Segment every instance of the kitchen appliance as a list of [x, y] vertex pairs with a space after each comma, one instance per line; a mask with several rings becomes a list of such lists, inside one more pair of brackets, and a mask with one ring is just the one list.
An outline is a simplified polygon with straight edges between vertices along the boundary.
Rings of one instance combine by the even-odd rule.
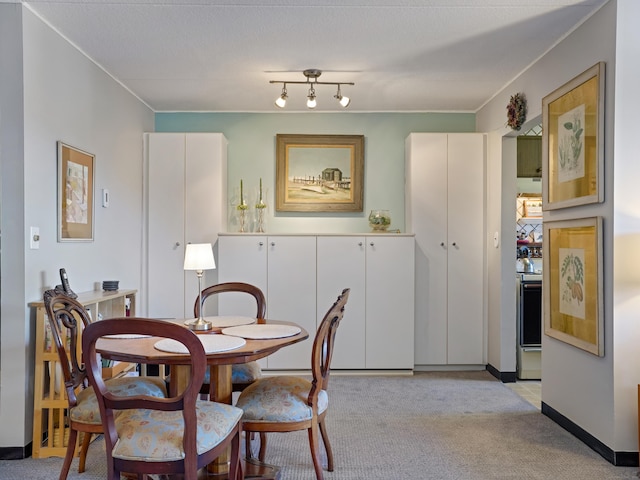
[[517, 283], [517, 378], [522, 379], [541, 379], [541, 350], [542, 328], [542, 273], [518, 273], [516, 277]]

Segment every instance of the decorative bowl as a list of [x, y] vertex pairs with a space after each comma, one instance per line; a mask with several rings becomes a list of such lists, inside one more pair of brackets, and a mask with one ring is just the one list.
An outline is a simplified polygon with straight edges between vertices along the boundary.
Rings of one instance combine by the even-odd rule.
[[391, 218], [388, 210], [371, 210], [370, 214], [368, 218], [370, 227], [371, 227], [373, 232], [384, 232], [388, 229], [391, 224]]

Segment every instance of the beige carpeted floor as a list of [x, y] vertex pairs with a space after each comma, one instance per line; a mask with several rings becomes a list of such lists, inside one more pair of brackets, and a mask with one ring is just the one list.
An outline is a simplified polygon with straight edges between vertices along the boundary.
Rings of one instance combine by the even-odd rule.
[[[638, 469], [634, 467], [615, 467], [541, 413], [537, 408], [486, 372], [419, 373], [413, 376], [350, 376], [332, 375], [329, 392], [330, 408], [327, 419], [335, 460], [335, 472], [325, 472], [325, 480], [401, 479], [442, 480], [528, 479], [578, 480], [638, 479]], [[315, 479], [305, 431], [289, 434], [270, 434], [267, 462], [282, 466], [282, 480], [311, 480]], [[23, 480], [56, 479], [63, 460], [57, 458], [29, 460], [0, 461], [0, 479]], [[91, 445], [86, 473], [77, 474], [77, 459], [73, 464], [69, 479], [95, 480], [105, 478], [104, 443], [100, 439]]]

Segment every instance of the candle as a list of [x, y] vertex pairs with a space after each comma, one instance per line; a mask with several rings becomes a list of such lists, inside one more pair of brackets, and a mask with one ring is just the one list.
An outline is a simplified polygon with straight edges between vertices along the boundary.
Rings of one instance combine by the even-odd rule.
[[242, 205], [244, 204], [243, 195], [243, 181], [241, 178], [240, 183], [240, 204]]
[[259, 201], [261, 204], [263, 199], [262, 194], [262, 180], [260, 177], [259, 197]]

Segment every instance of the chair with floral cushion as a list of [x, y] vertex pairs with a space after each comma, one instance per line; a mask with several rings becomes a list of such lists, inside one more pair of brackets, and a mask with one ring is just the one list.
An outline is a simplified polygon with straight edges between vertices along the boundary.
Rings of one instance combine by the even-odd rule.
[[[256, 302], [257, 309], [256, 314], [257, 323], [265, 323], [266, 305], [265, 297], [261, 289], [253, 285], [240, 282], [228, 282], [210, 286], [202, 290], [201, 296], [203, 305], [206, 299], [214, 295], [227, 292], [236, 292], [245, 293], [253, 296]], [[232, 366], [232, 390], [236, 392], [240, 392], [253, 382], [262, 377], [262, 372], [258, 362], [253, 361], [243, 364], [237, 364]], [[205, 382], [202, 392], [209, 392], [210, 378], [210, 371], [208, 368], [205, 378]], [[200, 309], [199, 298], [196, 298], [194, 306], [194, 317], [199, 319], [200, 313]]]
[[[293, 376], [268, 376], [258, 380], [249, 386], [240, 394], [236, 405], [243, 410], [243, 431], [248, 432], [260, 432], [261, 443], [258, 457], [261, 462], [265, 461], [266, 447], [266, 437], [261, 433], [270, 432], [287, 432], [307, 429], [308, 433], [310, 448], [317, 480], [323, 480], [323, 471], [320, 458], [319, 439], [320, 433], [324, 444], [327, 457], [327, 471], [334, 471], [333, 455], [326, 429], [325, 418], [328, 407], [328, 398], [327, 389], [336, 331], [343, 316], [350, 289], [344, 289], [336, 301], [326, 314], [317, 330], [313, 345], [311, 366], [312, 380]], [[252, 457], [251, 436], [246, 434], [246, 457]]]
[[[198, 479], [198, 471], [231, 448], [228, 479], [239, 480], [243, 478], [240, 462], [240, 442], [242, 410], [231, 405], [198, 399], [207, 364], [205, 350], [198, 336], [184, 326], [160, 320], [132, 317], [125, 319], [112, 319], [95, 322], [87, 326], [82, 337], [83, 358], [87, 368], [88, 376], [94, 388], [102, 419], [107, 457], [108, 480], [119, 480], [122, 472], [134, 473], [141, 477], [148, 475], [169, 475], [182, 474], [181, 478], [192, 480]], [[187, 348], [190, 359], [189, 365], [191, 374], [184, 390], [166, 398], [146, 396], [126, 397], [109, 390], [102, 378], [102, 370], [95, 344], [100, 338], [115, 334], [141, 334], [173, 340]]]
[[[81, 346], [79, 338], [91, 321], [84, 306], [72, 298], [55, 290], [47, 290], [43, 296], [53, 342], [58, 353], [68, 404], [69, 439], [67, 449], [59, 479], [66, 480], [74, 455], [79, 432], [84, 432], [79, 454], [79, 473], [85, 472], [85, 468], [87, 452], [93, 435], [103, 433], [101, 419], [95, 392], [89, 384], [85, 368], [81, 361]], [[110, 390], [127, 396], [143, 395], [166, 397], [167, 393], [164, 381], [156, 377], [123, 377], [108, 380], [107, 385]]]

